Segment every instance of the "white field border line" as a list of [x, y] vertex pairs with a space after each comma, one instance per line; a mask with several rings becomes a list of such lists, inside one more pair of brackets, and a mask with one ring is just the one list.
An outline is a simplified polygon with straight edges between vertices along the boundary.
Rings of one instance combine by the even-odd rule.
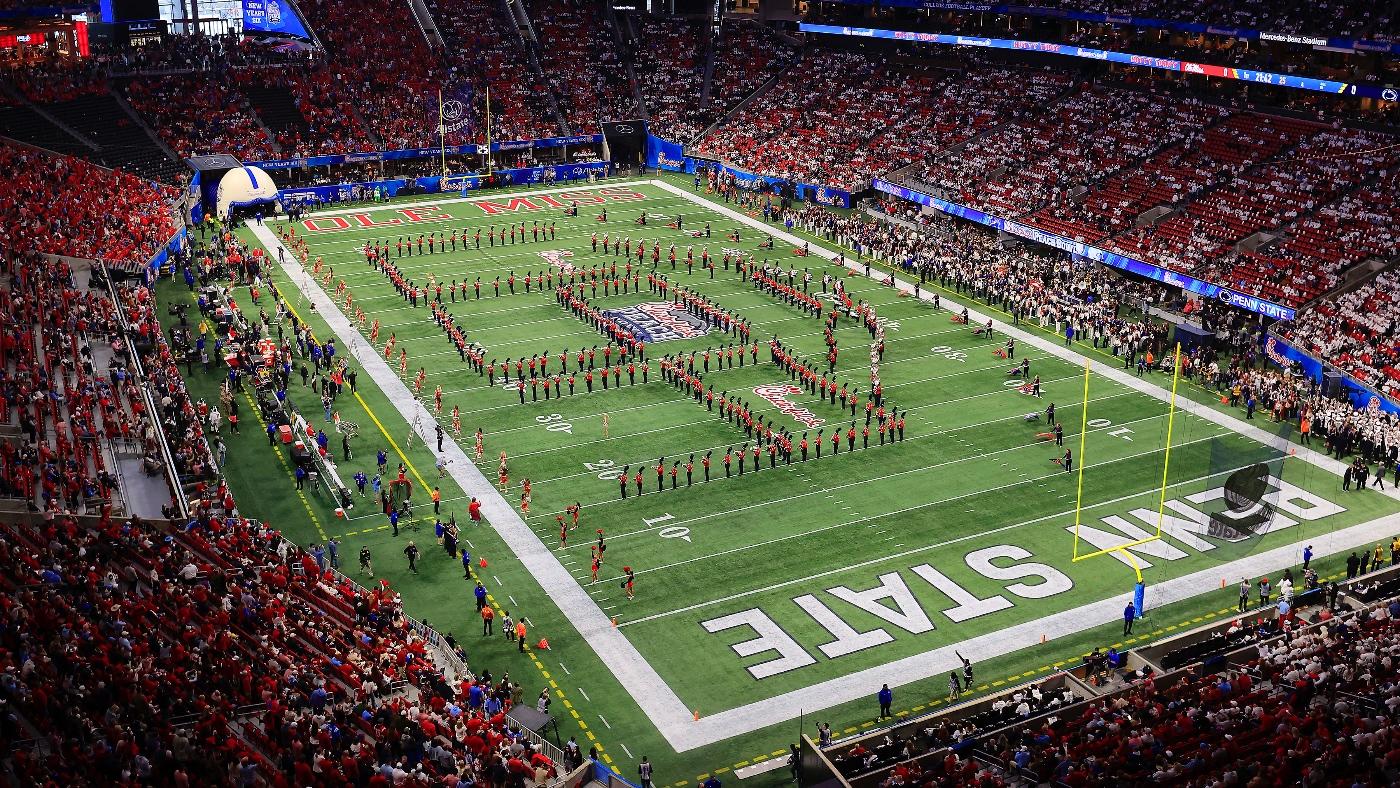
[[[683, 702], [623, 634], [612, 626], [606, 615], [547, 546], [538, 537], [450, 436], [444, 438], [447, 472], [466, 494], [475, 495], [482, 504], [483, 514], [526, 569], [624, 687], [677, 751], [692, 749], [707, 743], [688, 734], [687, 728], [694, 720]], [[280, 262], [287, 279], [315, 304], [322, 318], [409, 425], [422, 406], [372, 346], [363, 339], [330, 298], [297, 263]], [[275, 254], [280, 243], [264, 225], [251, 229], [262, 244]], [[428, 425], [435, 423], [428, 412], [421, 422], [419, 432], [426, 445], [432, 445]]]
[[[400, 209], [415, 209], [419, 207], [496, 201], [501, 199], [524, 198], [534, 196], [551, 195], [569, 191], [586, 191], [609, 187], [641, 186], [656, 183], [651, 180], [634, 180], [607, 182], [590, 186], [583, 182], [575, 186], [524, 192], [503, 192], [494, 196], [470, 197], [458, 197], [440, 200], [428, 200], [380, 205], [367, 205], [354, 208], [336, 209], [306, 214], [308, 219], [327, 217], [342, 216], [380, 211], [396, 211]], [[394, 227], [414, 227], [431, 222], [414, 222]], [[351, 227], [340, 232], [380, 228], [359, 228]], [[323, 235], [333, 235], [331, 231]], [[584, 206], [580, 206], [581, 215]], [[284, 214], [280, 218], [286, 221]], [[640, 201], [625, 201], [626, 202], [646, 202]], [[455, 216], [452, 221], [459, 221]]]
[[[883, 682], [898, 686], [945, 673], [959, 666], [950, 646], [907, 657], [892, 663], [842, 676], [696, 720], [677, 695], [606, 615], [451, 438], [446, 443], [450, 460], [448, 471], [464, 491], [477, 493], [487, 517], [518, 558], [677, 752], [684, 752], [790, 720], [798, 709], [817, 711], [874, 694]], [[1118, 617], [1120, 599], [1109, 599], [956, 644], [974, 659], [985, 660], [1036, 643], [1038, 634], [1067, 634]], [[405, 386], [306, 273], [280, 263], [290, 280], [317, 304], [324, 318], [409, 423], [419, 406]], [[1154, 588], [1154, 599], [1163, 604], [1195, 595], [1223, 572], [1250, 575], [1274, 569], [1296, 558], [1296, 544], [1168, 581]], [[1344, 551], [1400, 530], [1400, 516], [1393, 515], [1312, 539], [1318, 556]], [[697, 199], [666, 183], [652, 180], [649, 184], [702, 207], [800, 247], [798, 237], [719, 205]], [[1265, 445], [1281, 449], [1290, 447], [1288, 441], [1184, 398], [1180, 406], [1222, 426], [1243, 433]], [[1084, 357], [1051, 341], [1002, 325], [1004, 332], [1072, 363], [1081, 365]], [[1166, 402], [1170, 395], [1160, 387], [1104, 365], [1099, 374]], [[1340, 474], [1343, 464], [1302, 447], [1296, 455], [1321, 468]], [[280, 244], [265, 227], [255, 227], [254, 233], [273, 253]], [[829, 260], [837, 255], [821, 246], [813, 246], [812, 253]], [[897, 288], [913, 293], [910, 283], [895, 277]], [[987, 319], [979, 312], [969, 312], [980, 321]], [[960, 300], [947, 298], [948, 303], [962, 307]], [[864, 268], [848, 260], [851, 270]], [[1400, 500], [1400, 492], [1386, 492]]]

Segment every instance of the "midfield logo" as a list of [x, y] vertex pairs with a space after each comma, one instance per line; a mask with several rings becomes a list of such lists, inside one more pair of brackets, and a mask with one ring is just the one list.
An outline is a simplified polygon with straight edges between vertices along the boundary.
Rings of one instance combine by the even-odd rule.
[[666, 302], [649, 302], [623, 308], [604, 310], [603, 314], [643, 341], [651, 343], [674, 340], [702, 338], [710, 329], [703, 321], [687, 312], [681, 307]]

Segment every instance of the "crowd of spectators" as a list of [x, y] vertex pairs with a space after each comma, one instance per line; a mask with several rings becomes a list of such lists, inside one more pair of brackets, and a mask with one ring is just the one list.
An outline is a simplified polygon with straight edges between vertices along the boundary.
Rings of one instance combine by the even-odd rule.
[[[798, 58], [798, 51], [769, 27], [744, 21], [727, 23], [712, 51], [707, 45], [707, 33], [700, 22], [683, 18], [655, 17], [643, 21], [637, 55], [638, 76], [648, 103], [651, 127], [658, 136], [686, 144], [774, 76], [792, 65]], [[706, 62], [713, 55], [714, 61], [708, 104], [701, 106]]]
[[990, 743], [997, 759], [1067, 785], [1111, 785], [1129, 781], [1232, 785], [1296, 783], [1322, 785], [1387, 785], [1400, 762], [1400, 733], [1393, 721], [1399, 699], [1400, 603], [1366, 609], [1327, 611], [1319, 627], [1260, 642], [1256, 655], [1227, 666], [1207, 670], [1198, 665], [1177, 680], [1159, 684], [1154, 677], [1139, 681], [1128, 691], [1021, 727]]
[[119, 171], [108, 170], [80, 159], [0, 144], [0, 169], [9, 174], [0, 184], [0, 249], [33, 251], [118, 262], [144, 262], [175, 233], [174, 218], [166, 202], [172, 190], [155, 187], [151, 182]]
[[268, 133], [254, 116], [246, 98], [232, 81], [203, 72], [193, 72], [186, 74], [146, 77], [127, 84], [127, 96], [133, 107], [147, 119], [148, 124], [181, 158], [212, 153], [228, 153], [246, 161], [277, 158]]
[[1072, 83], [1068, 74], [1051, 70], [997, 68], [968, 61], [909, 61], [848, 51], [811, 50], [766, 93], [743, 108], [731, 121], [700, 139], [699, 153], [756, 173], [852, 190], [864, 189], [870, 178], [923, 159], [931, 153], [961, 143], [989, 125], [1044, 106]]
[[649, 127], [653, 133], [669, 140], [688, 143], [707, 126], [699, 110], [706, 60], [705, 33], [703, 25], [699, 21], [676, 17], [644, 17], [640, 23], [639, 39], [636, 45], [636, 73], [647, 104]]
[[[449, 85], [470, 84], [472, 94], [471, 111], [473, 120], [459, 142], [479, 142], [485, 139], [485, 93], [490, 89], [492, 138], [498, 140], [534, 139], [555, 136], [559, 133], [548, 88], [530, 66], [530, 56], [517, 30], [500, 19], [501, 8], [490, 0], [428, 0], [427, 5], [448, 46]], [[550, 52], [534, 52], [541, 65], [550, 56]], [[562, 63], [559, 68], [575, 67], [586, 68], [586, 64]]]
[[1400, 322], [1400, 276], [1394, 271], [1385, 271], [1358, 288], [1345, 293], [1335, 300], [1317, 304], [1300, 315], [1298, 320], [1284, 328], [1285, 337], [1296, 342], [1308, 352], [1325, 359], [1360, 380], [1391, 396], [1400, 395], [1400, 340], [1395, 332]]
[[608, 16], [599, 17], [598, 8], [580, 0], [536, 0], [530, 4], [531, 19], [544, 51], [540, 63], [572, 133], [591, 133], [599, 129], [602, 122], [635, 119], [639, 117], [631, 83], [617, 47], [617, 33]]
[[0, 634], [0, 693], [11, 707], [3, 722], [16, 775], [27, 783], [113, 781], [135, 784], [425, 785], [506, 784], [523, 776], [545, 778], [564, 769], [536, 751], [502, 714], [522, 693], [508, 677], [466, 674], [451, 682], [436, 668], [424, 640], [403, 614], [399, 595], [383, 585], [367, 591], [334, 572], [325, 555], [300, 552], [268, 525], [246, 520], [226, 504], [227, 489], [210, 489], [208, 501], [179, 529], [140, 520], [54, 518], [42, 527], [0, 525], [0, 583], [7, 627]]
[[4, 76], [29, 100], [38, 103], [51, 103], [70, 100], [81, 96], [106, 93], [108, 89], [108, 71], [104, 63], [97, 59], [85, 60], [62, 59], [58, 60], [51, 59], [27, 64], [24, 68], [8, 70]]
[[[8, 286], [0, 291], [1, 417], [18, 426], [21, 438], [0, 442], [0, 497], [29, 499], [28, 511], [45, 514], [38, 525], [0, 520], [0, 663], [0, 733], [13, 776], [27, 784], [110, 782], [171, 785], [519, 785], [544, 782], [583, 762], [576, 745], [556, 764], [504, 715], [526, 699], [524, 686], [505, 675], [470, 671], [450, 635], [444, 640], [458, 674], [445, 673], [423, 630], [403, 614], [400, 596], [385, 583], [366, 590], [339, 573], [335, 545], [302, 551], [271, 526], [242, 518], [209, 444], [219, 426], [188, 393], [150, 285], [134, 280], [109, 282], [102, 269], [76, 270], [16, 238], [5, 239], [3, 257]], [[67, 202], [109, 187], [164, 204], [159, 193], [67, 177], [79, 164], [3, 147], [8, 171], [54, 178], [43, 191], [27, 180], [12, 187], [36, 189], [27, 203], [6, 194], [5, 227], [48, 227], [49, 251], [84, 256], [103, 241], [75, 238], [103, 227], [63, 220]], [[178, 480], [188, 493], [190, 515], [159, 522], [114, 514], [119, 486], [103, 465], [108, 445], [128, 440], [153, 456], [160, 436], [170, 444]], [[200, 261], [187, 251], [178, 260], [210, 277], [238, 262], [234, 238], [214, 231]], [[229, 272], [234, 282], [261, 275], [256, 265]], [[147, 414], [139, 386], [148, 386], [157, 410]]]
[[955, 151], [944, 152], [925, 166], [918, 177], [958, 196], [957, 201], [1004, 216], [1017, 216], [1049, 202], [1063, 200], [1072, 188], [1095, 180], [1141, 157], [1159, 143], [1155, 135], [1141, 133], [1160, 121], [1160, 104], [1147, 94], [1134, 91], [1083, 86], [1048, 110], [1022, 114]]

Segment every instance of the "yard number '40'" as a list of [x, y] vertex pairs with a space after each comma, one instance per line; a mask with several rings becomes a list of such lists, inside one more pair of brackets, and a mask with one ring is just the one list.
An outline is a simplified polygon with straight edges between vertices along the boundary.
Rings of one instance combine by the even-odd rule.
[[967, 356], [964, 352], [955, 350], [949, 346], [936, 346], [931, 349], [931, 353], [935, 355], [941, 356], [949, 360], [965, 363]]
[[563, 420], [563, 415], [556, 413], [544, 415], [539, 415], [535, 417], [536, 421], [544, 426], [546, 430], [554, 432], [563, 432], [568, 434], [572, 434], [572, 423]]

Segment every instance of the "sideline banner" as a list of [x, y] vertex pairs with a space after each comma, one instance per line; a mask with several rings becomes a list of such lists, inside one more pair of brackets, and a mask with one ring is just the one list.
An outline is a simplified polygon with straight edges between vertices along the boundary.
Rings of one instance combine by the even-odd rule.
[[[852, 208], [853, 198], [850, 192], [832, 187], [795, 182], [796, 199], [815, 202], [822, 205], [847, 209]], [[771, 186], [788, 182], [784, 179], [756, 174], [725, 164], [719, 163], [718, 170], [732, 175], [739, 186], [746, 189], [756, 189], [764, 185]]]
[[[412, 194], [431, 194], [443, 192], [458, 192], [463, 194], [483, 188], [485, 176], [476, 174], [455, 175], [354, 182], [323, 186], [285, 188], [279, 191], [279, 199], [283, 201], [303, 201], [320, 203], [358, 201], [372, 198], [381, 191], [388, 197]], [[585, 179], [591, 174], [601, 177], [607, 176], [610, 162], [590, 162], [564, 165], [550, 165], [532, 168], [496, 170], [497, 186], [544, 183], [552, 179], [556, 182]]]
[[653, 134], [648, 134], [646, 142], [645, 159], [648, 166], [654, 169], [676, 172], [694, 173], [696, 165], [694, 159], [684, 154], [683, 145], [665, 140]]
[[[654, 169], [676, 172], [694, 173], [699, 166], [708, 166], [732, 175], [740, 187], [746, 189], [756, 189], [761, 186], [787, 183], [785, 179], [755, 174], [721, 162], [715, 163], [710, 160], [700, 160], [712, 163], [702, 164], [695, 158], [685, 155], [681, 144], [668, 141], [649, 133], [646, 144], [646, 164]], [[796, 199], [810, 201], [831, 207], [851, 209], [854, 199], [850, 192], [832, 187], [798, 182], [794, 182]]]

